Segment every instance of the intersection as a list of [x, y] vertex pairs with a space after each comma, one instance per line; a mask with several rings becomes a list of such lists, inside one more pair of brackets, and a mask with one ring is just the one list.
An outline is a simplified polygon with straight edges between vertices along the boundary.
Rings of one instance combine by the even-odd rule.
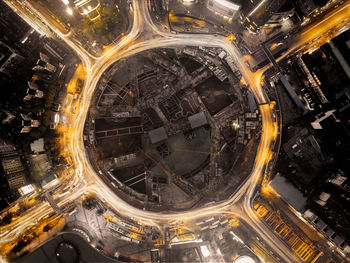
[[[72, 127], [67, 130], [63, 130], [61, 134], [65, 150], [65, 155], [69, 156], [75, 169], [72, 175], [60, 178], [57, 183], [59, 185], [53, 195], [62, 193], [63, 189], [69, 189], [70, 194], [56, 199], [58, 207], [63, 208], [84, 194], [93, 193], [101, 200], [111, 206], [120, 213], [145, 224], [160, 228], [175, 220], [194, 220], [222, 213], [231, 213], [246, 221], [256, 232], [259, 237], [285, 262], [299, 262], [300, 260], [257, 216], [253, 210], [252, 203], [255, 196], [261, 189], [267, 166], [272, 159], [277, 137], [280, 132], [278, 120], [274, 116], [274, 109], [262, 85], [262, 79], [264, 72], [267, 68], [252, 72], [244, 61], [239, 49], [226, 37], [214, 35], [184, 34], [174, 34], [161, 31], [153, 23], [149, 13], [147, 1], [133, 0], [133, 26], [131, 32], [106, 50], [99, 58], [88, 53], [69, 33], [61, 31], [48, 15], [44, 21], [67, 45], [71, 47], [80, 58], [84, 69], [84, 86], [78, 102], [76, 113], [69, 116]], [[259, 146], [254, 166], [249, 177], [241, 187], [227, 200], [192, 210], [179, 212], [154, 212], [137, 209], [118, 197], [100, 178], [98, 174], [91, 165], [84, 146], [83, 133], [85, 123], [92, 96], [103, 74], [112, 64], [121, 59], [143, 51], [160, 47], [173, 47], [175, 46], [202, 46], [219, 47], [226, 51], [234, 60], [243, 78], [249, 89], [253, 94], [258, 105], [262, 119], [262, 132]], [[23, 231], [49, 215], [53, 212], [47, 202], [42, 202], [28, 211], [19, 219], [0, 229], [1, 244], [15, 239]], [[317, 29], [317, 35], [323, 34], [319, 30], [326, 32], [330, 29], [316, 26], [299, 35], [301, 40], [292, 48], [291, 52], [300, 49], [313, 38], [302, 36]], [[342, 23], [347, 19], [345, 14], [348, 13], [350, 5], [349, 1], [333, 14], [339, 16], [338, 20], [331, 18], [335, 25]], [[38, 12], [30, 1], [26, 1], [25, 5], [34, 12]], [[11, 6], [17, 6], [19, 2], [13, 1], [5, 1]]]

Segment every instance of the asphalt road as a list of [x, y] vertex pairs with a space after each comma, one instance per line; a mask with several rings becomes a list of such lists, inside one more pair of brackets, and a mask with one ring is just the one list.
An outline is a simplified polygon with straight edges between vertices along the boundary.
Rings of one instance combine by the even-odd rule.
[[[99, 57], [91, 56], [71, 34], [57, 25], [56, 21], [48, 13], [41, 16], [42, 21], [46, 24], [73, 49], [82, 61], [85, 75], [84, 87], [77, 105], [75, 114], [66, 113], [72, 127], [63, 127], [61, 142], [64, 146], [65, 154], [69, 156], [75, 168], [74, 173], [61, 178], [58, 182], [59, 186], [53, 196], [57, 204], [61, 208], [79, 198], [85, 193], [93, 193], [120, 213], [128, 216], [142, 223], [158, 227], [176, 219], [197, 219], [226, 211], [230, 211], [245, 220], [284, 262], [300, 262], [298, 258], [253, 212], [251, 203], [255, 193], [262, 181], [267, 164], [272, 157], [272, 150], [276, 141], [278, 124], [273, 116], [273, 108], [269, 103], [269, 99], [261, 85], [264, 69], [256, 72], [251, 72], [241, 55], [238, 48], [225, 37], [213, 35], [183, 34], [173, 34], [160, 31], [152, 22], [147, 5], [147, 1], [133, 0], [133, 26], [131, 32], [111, 46], [106, 48], [105, 52]], [[102, 75], [109, 66], [121, 59], [152, 48], [176, 46], [207, 46], [223, 48], [227, 53], [233, 57], [249, 89], [253, 93], [258, 104], [262, 118], [262, 131], [261, 140], [253, 169], [249, 178], [239, 190], [227, 200], [213, 205], [188, 211], [163, 213], [146, 211], [135, 208], [120, 198], [101, 180], [99, 175], [92, 167], [86, 153], [83, 138], [83, 131], [92, 96]], [[2, 245], [16, 239], [27, 229], [34, 226], [37, 222], [53, 213], [47, 202], [42, 202], [29, 210], [11, 224], [0, 229], [0, 236]], [[290, 50], [289, 54], [299, 49], [321, 34], [322, 35], [330, 29], [319, 23], [308, 27], [306, 32], [302, 32], [297, 36], [298, 40]], [[344, 14], [349, 13], [349, 2], [345, 8], [340, 9], [333, 14], [329, 21], [325, 18], [322, 23], [332, 22], [333, 27], [347, 19]], [[5, 0], [9, 5], [18, 9], [23, 8], [23, 4], [34, 13], [38, 11], [32, 1], [21, 2]], [[34, 24], [37, 17], [25, 12], [19, 13]], [[61, 195], [65, 191], [69, 191], [68, 195]]]

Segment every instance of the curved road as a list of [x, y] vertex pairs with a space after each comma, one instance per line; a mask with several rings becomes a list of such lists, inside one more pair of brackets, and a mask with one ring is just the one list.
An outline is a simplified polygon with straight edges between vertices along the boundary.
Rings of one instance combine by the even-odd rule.
[[[286, 262], [300, 262], [299, 258], [269, 229], [262, 223], [252, 210], [252, 199], [263, 178], [267, 164], [272, 156], [271, 152], [277, 136], [277, 124], [273, 117], [273, 110], [269, 103], [269, 99], [261, 85], [262, 71], [252, 73], [247, 66], [237, 48], [227, 39], [221, 36], [189, 34], [173, 34], [162, 32], [153, 23], [148, 10], [147, 1], [133, 0], [133, 26], [131, 32], [117, 43], [107, 48], [105, 52], [99, 57], [92, 56], [82, 48], [69, 32], [62, 32], [54, 26], [57, 22], [50, 21], [50, 17], [43, 14], [42, 19], [47, 25], [73, 49], [80, 58], [84, 67], [85, 77], [84, 87], [79, 101], [78, 110], [75, 115], [70, 115], [72, 127], [62, 135], [62, 140], [65, 144], [65, 149], [72, 159], [75, 167], [75, 173], [73, 177], [69, 176], [61, 178], [57, 194], [64, 188], [70, 189], [71, 193], [55, 200], [60, 208], [88, 192], [94, 193], [102, 200], [106, 202], [119, 212], [143, 223], [155, 226], [164, 225], [171, 221], [179, 219], [194, 219], [229, 211], [236, 214], [248, 222], [256, 232], [276, 253], [282, 259]], [[199, 208], [189, 211], [169, 213], [153, 212], [137, 209], [118, 197], [100, 178], [89, 162], [85, 149], [82, 135], [92, 96], [102, 75], [109, 66], [121, 59], [143, 51], [149, 49], [170, 46], [213, 46], [222, 48], [233, 57], [244, 79], [260, 107], [260, 112], [262, 116], [262, 131], [261, 140], [253, 169], [249, 178], [239, 190], [229, 200], [207, 207]], [[20, 221], [15, 221], [9, 225], [0, 229], [1, 244], [14, 240], [25, 230], [35, 225], [37, 221], [50, 215], [52, 211], [46, 201], [36, 206], [21, 217]], [[26, 7], [34, 12], [37, 12], [36, 5], [26, 0]], [[16, 1], [5, 0], [13, 8], [21, 8]], [[293, 49], [297, 49], [303, 46], [306, 42], [301, 39]], [[26, 20], [34, 19], [29, 14]]]

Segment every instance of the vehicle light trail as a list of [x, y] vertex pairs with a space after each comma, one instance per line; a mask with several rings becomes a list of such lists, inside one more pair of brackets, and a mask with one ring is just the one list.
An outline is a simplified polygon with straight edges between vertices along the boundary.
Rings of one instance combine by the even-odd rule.
[[[116, 43], [107, 48], [105, 52], [99, 57], [93, 56], [84, 50], [73, 38], [72, 34], [63, 33], [58, 30], [50, 19], [43, 17], [44, 22], [75, 51], [82, 61], [85, 74], [85, 80], [83, 89], [79, 99], [78, 110], [75, 114], [70, 116], [72, 125], [71, 129], [62, 134], [67, 152], [72, 160], [75, 170], [74, 177], [75, 181], [69, 176], [62, 177], [59, 182], [63, 186], [58, 189], [65, 187], [72, 189], [72, 194], [61, 196], [57, 204], [60, 208], [87, 193], [93, 193], [120, 213], [139, 221], [153, 226], [166, 225], [170, 222], [178, 219], [191, 220], [211, 215], [230, 212], [246, 220], [267, 244], [271, 246], [285, 262], [298, 262], [299, 260], [294, 253], [265, 226], [253, 212], [251, 203], [257, 188], [262, 182], [266, 167], [271, 158], [277, 135], [277, 125], [268, 97], [261, 84], [264, 70], [253, 73], [246, 65], [238, 49], [225, 37], [210, 35], [184, 34], [171, 34], [160, 31], [153, 23], [147, 8], [147, 1], [133, 0], [133, 26], [131, 32]], [[146, 50], [163, 47], [173, 47], [175, 46], [202, 46], [219, 47], [223, 49], [233, 58], [241, 73], [245, 82], [257, 101], [262, 119], [262, 133], [254, 166], [249, 177], [239, 190], [227, 200], [209, 206], [181, 212], [154, 212], [141, 210], [132, 206], [118, 196], [105, 184], [91, 165], [85, 149], [83, 138], [83, 132], [92, 97], [102, 75], [112, 64], [121, 59]], [[43, 202], [33, 209], [24, 214], [22, 218], [0, 229], [1, 245], [14, 240], [26, 229], [34, 225], [38, 221], [54, 213], [47, 202]], [[301, 36], [298, 46], [302, 46], [315, 36], [315, 34], [305, 37]], [[38, 11], [28, 1], [26, 6], [34, 12]], [[334, 24], [344, 20], [343, 15], [340, 20], [333, 17]], [[340, 9], [334, 16], [341, 14], [348, 9]], [[6, 0], [10, 5], [15, 6], [17, 2]], [[37, 19], [29, 16], [26, 19]], [[297, 46], [291, 50], [297, 50]]]

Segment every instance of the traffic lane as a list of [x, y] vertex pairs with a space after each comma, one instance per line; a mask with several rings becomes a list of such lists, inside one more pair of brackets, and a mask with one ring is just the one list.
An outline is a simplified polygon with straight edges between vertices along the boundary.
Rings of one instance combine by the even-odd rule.
[[319, 232], [306, 221], [299, 212], [298, 212], [273, 191], [262, 193], [262, 196], [266, 198], [273, 207], [277, 210], [281, 212], [281, 214], [288, 218], [289, 221], [297, 228], [301, 231], [309, 238], [313, 241], [313, 244], [317, 246], [325, 255], [323, 258], [331, 257], [336, 258], [340, 263], [342, 259], [330, 245], [329, 241]]

